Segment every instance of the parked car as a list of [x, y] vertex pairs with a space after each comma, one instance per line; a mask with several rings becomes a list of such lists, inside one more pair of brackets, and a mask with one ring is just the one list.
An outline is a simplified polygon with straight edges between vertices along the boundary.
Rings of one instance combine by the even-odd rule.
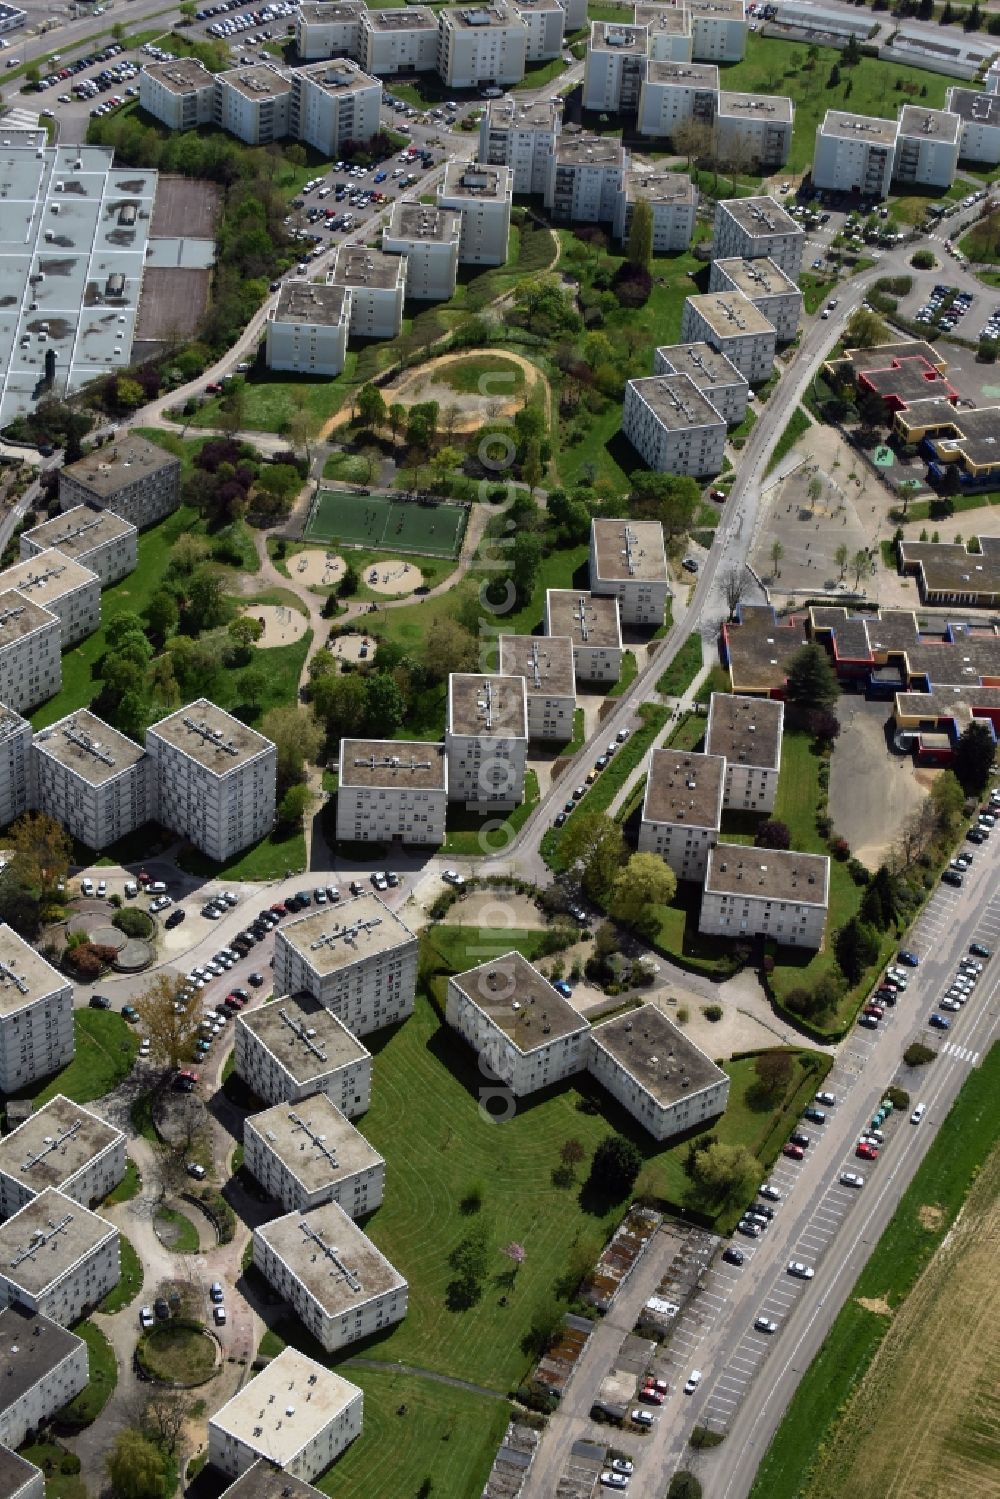
[[944, 1031], [950, 1029], [951, 1022], [946, 1018], [937, 1012], [933, 1012], [928, 1018], [928, 1025], [933, 1028]]
[[841, 1184], [853, 1188], [859, 1189], [863, 1187], [865, 1183], [865, 1178], [857, 1173], [846, 1171], [841, 1173], [839, 1180]]
[[139, 1012], [130, 1004], [127, 1003], [122, 1006], [121, 1014], [128, 1022], [133, 1023], [139, 1020]]
[[226, 1310], [223, 1304], [217, 1304], [213, 1306], [213, 1314], [216, 1325], [225, 1325], [226, 1321]]
[[911, 1114], [910, 1119], [912, 1124], [916, 1125], [920, 1123], [926, 1111], [926, 1104], [921, 1101], [916, 1107]]
[[808, 1280], [813, 1278], [815, 1273], [814, 1268], [798, 1261], [792, 1261], [788, 1262], [787, 1273], [796, 1278]]
[[153, 1326], [155, 1319], [152, 1309], [147, 1306], [143, 1306], [139, 1314], [140, 1320], [140, 1324], [143, 1329], [147, 1329]]
[[464, 878], [458, 871], [451, 869], [447, 869], [442, 874], [442, 879], [457, 888], [463, 886], [465, 882]]
[[920, 958], [910, 950], [904, 949], [900, 949], [898, 953], [898, 958], [900, 962], [908, 966], [913, 967], [919, 966]]
[[808, 1106], [803, 1111], [803, 1117], [814, 1123], [821, 1125], [825, 1124], [826, 1120], [826, 1115], [824, 1111], [814, 1106]]
[[769, 1334], [774, 1334], [777, 1330], [777, 1323], [760, 1314], [755, 1320], [753, 1325], [755, 1330]]
[[650, 1427], [654, 1425], [654, 1417], [650, 1412], [639, 1409], [632, 1409], [630, 1418], [634, 1424], [646, 1427]]
[[738, 1266], [742, 1266], [746, 1260], [743, 1251], [733, 1246], [729, 1246], [723, 1251], [722, 1258], [725, 1262]]
[[701, 1370], [693, 1370], [684, 1387], [685, 1394], [693, 1394], [701, 1382], [703, 1376]]
[[783, 1155], [788, 1158], [801, 1162], [804, 1158], [804, 1152], [802, 1148], [796, 1145], [788, 1143], [783, 1148]]
[[165, 920], [164, 925], [166, 929], [172, 929], [182, 923], [186, 918], [186, 913], [183, 908], [177, 907]]
[[264, 983], [264, 979], [263, 975], [256, 971], [249, 974], [248, 979], [248, 983], [255, 988], [262, 986]]
[[758, 1190], [758, 1195], [772, 1201], [780, 1201], [783, 1193], [771, 1183], [764, 1183]]
[[198, 1162], [189, 1161], [186, 1165], [186, 1171], [190, 1176], [199, 1181], [204, 1180], [207, 1174], [205, 1167]]
[[829, 1092], [824, 1091], [816, 1093], [815, 1098], [817, 1103], [822, 1104], [828, 1107], [832, 1107], [836, 1105], [837, 1100], [835, 1095]]

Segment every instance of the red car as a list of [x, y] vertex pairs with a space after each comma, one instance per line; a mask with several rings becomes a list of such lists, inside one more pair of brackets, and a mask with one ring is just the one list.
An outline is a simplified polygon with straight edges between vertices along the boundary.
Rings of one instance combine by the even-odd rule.
[[858, 1158], [866, 1160], [876, 1160], [878, 1157], [878, 1149], [874, 1146], [868, 1144], [860, 1141], [856, 1148], [855, 1154]]
[[236, 1011], [240, 1010], [242, 1007], [241, 1003], [234, 995], [228, 995], [224, 1001], [225, 1006], [231, 1010]]
[[664, 1396], [655, 1387], [655, 1385], [647, 1385], [640, 1393], [638, 1398], [642, 1401], [658, 1405], [662, 1405], [664, 1401]]
[[287, 913], [286, 907], [282, 903], [271, 904], [270, 910], [280, 918], [284, 917]]
[[864, 1007], [864, 1013], [868, 1015], [873, 1016], [879, 1019], [884, 1017], [885, 1011], [882, 1005], [877, 1003], [870, 1003]]
[[222, 392], [222, 385], [217, 382], [212, 382], [205, 386], [205, 394], [217, 394]]
[[783, 1148], [783, 1154], [787, 1157], [799, 1161], [804, 1160], [804, 1151], [802, 1147], [792, 1144], [786, 1144]]

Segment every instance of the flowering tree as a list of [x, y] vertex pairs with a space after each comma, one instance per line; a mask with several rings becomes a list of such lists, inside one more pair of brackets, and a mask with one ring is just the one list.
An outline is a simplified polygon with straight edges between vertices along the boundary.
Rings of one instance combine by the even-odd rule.
[[504, 1248], [503, 1253], [514, 1263], [515, 1267], [519, 1267], [526, 1260], [526, 1251], [523, 1245], [515, 1241], [509, 1244]]

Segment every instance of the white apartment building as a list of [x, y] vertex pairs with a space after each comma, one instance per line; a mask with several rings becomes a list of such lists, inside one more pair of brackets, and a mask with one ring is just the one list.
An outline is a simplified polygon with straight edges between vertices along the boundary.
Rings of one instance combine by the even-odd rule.
[[272, 828], [275, 814], [276, 748], [272, 742], [205, 699], [198, 699], [164, 718], [146, 731], [146, 752], [152, 758], [151, 783], [154, 789], [155, 816], [163, 826], [186, 838], [210, 859], [223, 862], [263, 838]]
[[712, 693], [705, 737], [705, 753], [724, 756], [726, 766], [724, 800], [724, 808], [770, 814], [774, 808], [780, 770], [784, 707], [783, 703], [777, 700], [724, 693]]
[[744, 419], [748, 403], [749, 383], [728, 359], [705, 342], [658, 347], [654, 352], [654, 375], [686, 375], [722, 417], [728, 426], [738, 425]]
[[511, 0], [514, 11], [520, 18], [527, 30], [526, 51], [526, 62], [533, 63], [555, 60], [561, 56], [565, 21], [565, 13], [559, 0]]
[[595, 1026], [590, 1032], [587, 1069], [596, 1079], [656, 1141], [664, 1141], [721, 1115], [727, 1106], [730, 1077], [650, 1002], [638, 1009]]
[[360, 30], [360, 61], [366, 72], [381, 77], [413, 72], [431, 72], [436, 68], [439, 30], [436, 14], [428, 7], [416, 5], [397, 9], [362, 10]]
[[236, 1073], [259, 1098], [268, 1104], [297, 1103], [319, 1092], [326, 1094], [341, 1112], [351, 1119], [365, 1113], [371, 1102], [372, 1056], [340, 1019], [308, 993], [284, 997], [236, 1017], [234, 1060]]
[[119, 580], [135, 569], [138, 559], [136, 526], [108, 510], [95, 511], [85, 505], [61, 513], [21, 534], [19, 541], [21, 560], [28, 560], [52, 549], [97, 575], [102, 589]]
[[572, 644], [575, 675], [578, 682], [616, 682], [620, 679], [622, 660], [622, 643], [620, 613], [617, 598], [595, 596], [592, 592], [575, 589], [556, 590], [550, 589], [546, 593], [544, 628], [546, 637], [568, 637]]
[[641, 199], [650, 206], [653, 224], [653, 254], [658, 255], [678, 253], [688, 248], [694, 233], [699, 195], [697, 189], [689, 177], [680, 173], [660, 172], [644, 174], [629, 169], [626, 174], [617, 200], [613, 231], [616, 238], [627, 244], [635, 203]]
[[499, 672], [504, 676], [519, 676], [525, 680], [529, 740], [565, 743], [572, 739], [576, 706], [575, 675], [572, 642], [568, 637], [501, 635], [499, 642]]
[[9, 588], [0, 591], [0, 701], [16, 714], [26, 714], [60, 690], [63, 674], [61, 651], [63, 647], [63, 628], [54, 613]]
[[22, 597], [55, 615], [59, 619], [61, 644], [63, 651], [90, 634], [100, 625], [100, 581], [96, 574], [54, 548], [26, 560], [17, 562], [0, 574], [0, 591], [15, 590]]
[[959, 117], [961, 129], [959, 147], [960, 159], [984, 165], [994, 166], [1000, 163], [1000, 94], [980, 92], [952, 86], [946, 93], [946, 108]]
[[290, 1303], [303, 1324], [329, 1354], [386, 1329], [405, 1318], [408, 1298], [408, 1283], [338, 1203], [331, 1201], [304, 1214], [293, 1212], [257, 1227], [253, 1233], [253, 1263], [273, 1288]]
[[649, 376], [627, 382], [622, 417], [622, 431], [649, 469], [659, 472], [680, 474], [698, 477], [714, 475], [722, 469], [727, 430], [725, 419], [687, 374]]
[[704, 877], [709, 849], [718, 841], [722, 815], [725, 762], [720, 756], [655, 748], [650, 754], [638, 844], [639, 851], [657, 853], [680, 879], [702, 882]]
[[721, 63], [732, 63], [741, 61], [745, 53], [748, 25], [746, 18], [744, 0], [684, 0], [690, 15], [693, 58]]
[[646, 70], [648, 35], [645, 27], [616, 22], [592, 21], [586, 54], [583, 84], [582, 104], [584, 109], [611, 114], [635, 114], [638, 109], [642, 80]]
[[73, 993], [71, 984], [41, 957], [39, 953], [8, 925], [0, 923], [0, 1092], [10, 1094], [20, 1091], [39, 1078], [48, 1076], [68, 1064], [75, 1054], [75, 1036], [72, 1005]]
[[[11, 1468], [5, 1449], [14, 1449], [24, 1444], [29, 1432], [35, 1432], [85, 1388], [89, 1380], [88, 1346], [82, 1339], [50, 1319], [15, 1305], [0, 1310], [0, 1346], [4, 1351], [4, 1377], [0, 1389], [0, 1451], [5, 1461], [0, 1473]], [[4, 1496], [15, 1494], [20, 1498], [20, 1489], [0, 1489]]]
[[335, 905], [322, 907], [276, 931], [274, 942], [274, 991], [285, 994], [306, 993], [319, 1001], [346, 1025], [354, 1036], [361, 1036], [401, 1021], [412, 1013], [415, 997], [417, 940], [401, 919], [371, 893]]
[[742, 939], [758, 935], [773, 938], [778, 944], [816, 949], [822, 944], [827, 911], [830, 861], [828, 857], [791, 851], [760, 849], [720, 842], [709, 853], [698, 931], [704, 934]]
[[125, 1176], [126, 1162], [125, 1134], [92, 1112], [58, 1093], [12, 1133], [0, 1139], [0, 1219], [7, 1219], [50, 1186], [86, 1208], [100, 1203]]
[[181, 459], [130, 431], [59, 470], [59, 498], [61, 510], [65, 512], [81, 505], [109, 511], [140, 530], [155, 523], [176, 509], [180, 502]]
[[363, 1392], [351, 1383], [288, 1345], [208, 1420], [209, 1461], [216, 1469], [238, 1478], [261, 1460], [288, 1476], [307, 1482], [325, 1471], [362, 1432]]
[[480, 120], [478, 159], [483, 165], [508, 166], [512, 175], [512, 191], [516, 194], [544, 194], [548, 187], [550, 174], [562, 127], [562, 100], [537, 99], [527, 104], [520, 102], [516, 95], [508, 95], [487, 102]]
[[[591, 1026], [518, 951], [514, 951], [447, 979], [446, 1021], [476, 1053], [486, 1081], [499, 1084], [494, 1093], [505, 1106], [507, 1094], [522, 1098], [580, 1072], [586, 1064], [586, 1042]], [[490, 1110], [489, 1089], [480, 1090], [481, 1106]]]
[[749, 169], [762, 172], [776, 170], [786, 163], [791, 149], [794, 119], [794, 105], [792, 99], [782, 96], [769, 96], [720, 90], [715, 125], [715, 149], [720, 160], [735, 164], [746, 164]]
[[351, 295], [345, 287], [336, 285], [318, 285], [305, 280], [294, 280], [283, 284], [276, 304], [268, 313], [266, 337], [266, 364], [269, 369], [290, 371], [301, 374], [332, 377], [340, 374], [344, 368], [351, 315]]
[[28, 808], [30, 789], [30, 757], [32, 738], [31, 724], [0, 703], [0, 827], [6, 827], [20, 817]]
[[762, 259], [746, 260], [736, 258], [714, 260], [710, 267], [709, 292], [737, 292], [749, 299], [775, 329], [778, 342], [785, 343], [794, 339], [800, 323], [803, 307], [803, 296], [795, 283], [774, 262]]
[[722, 200], [717, 205], [714, 227], [713, 256], [717, 258], [771, 259], [797, 284], [801, 270], [806, 236], [802, 227], [771, 197]]
[[726, 356], [752, 386], [763, 382], [771, 375], [776, 351], [777, 335], [774, 326], [749, 298], [738, 292], [717, 292], [690, 297], [685, 302], [682, 316], [681, 337], [684, 342], [704, 341]]
[[225, 1489], [222, 1499], [322, 1499], [320, 1490], [279, 1469], [266, 1459], [260, 1458], [239, 1478]]
[[447, 757], [443, 743], [343, 739], [340, 745], [336, 830], [337, 840], [386, 842], [396, 840], [419, 845], [439, 845], [445, 838], [448, 795]]
[[461, 264], [501, 265], [506, 262], [508, 252], [512, 190], [511, 171], [505, 167], [470, 165], [451, 159], [446, 166], [442, 184], [437, 193], [437, 208], [455, 210], [460, 216], [459, 260]]
[[492, 0], [467, 7], [449, 6], [438, 12], [439, 33], [436, 68], [444, 84], [450, 88], [475, 88], [486, 84], [504, 87], [520, 82], [524, 77], [527, 54], [528, 30], [517, 11], [505, 0]]
[[544, 202], [555, 222], [611, 223], [615, 220], [629, 162], [628, 154], [615, 137], [576, 136], [559, 139], [552, 161]]
[[289, 72], [269, 63], [258, 63], [237, 68], [215, 75], [215, 92], [213, 106], [213, 118], [215, 125], [250, 145], [266, 145], [289, 136], [292, 84]]
[[349, 292], [350, 310], [350, 335], [381, 339], [395, 338], [401, 332], [406, 289], [408, 264], [405, 258], [362, 245], [345, 245], [340, 246], [330, 279], [333, 284], [344, 287]]
[[900, 109], [893, 175], [896, 182], [923, 186], [947, 188], [953, 183], [957, 171], [961, 145], [962, 123], [958, 115], [946, 110], [931, 109], [907, 103]]
[[452, 673], [449, 677], [445, 742], [448, 765], [448, 799], [483, 811], [518, 805], [523, 801], [528, 735], [526, 684], [524, 678], [490, 674]]
[[387, 255], [400, 255], [406, 258], [406, 294], [412, 300], [447, 300], [455, 294], [461, 233], [461, 218], [457, 212], [441, 209], [429, 204], [409, 203], [398, 198], [392, 207], [389, 224], [382, 232], [382, 252]]
[[855, 192], [869, 198], [883, 198], [888, 195], [895, 162], [898, 123], [893, 120], [851, 114], [831, 108], [816, 129], [812, 176], [813, 185], [819, 189], [848, 193]]
[[244, 1163], [269, 1196], [279, 1202], [284, 1210], [305, 1213], [330, 1201], [339, 1204], [354, 1220], [372, 1212], [382, 1203], [386, 1164], [381, 1156], [322, 1092], [295, 1104], [281, 1103], [264, 1112], [247, 1118], [244, 1124]]
[[84, 708], [35, 734], [30, 756], [32, 805], [51, 816], [84, 845], [97, 853], [147, 822], [152, 817], [151, 764], [145, 750]]
[[653, 3], [635, 5], [634, 24], [647, 30], [647, 54], [650, 61], [690, 62], [692, 58], [692, 35], [690, 13], [685, 5], [678, 5]]
[[[6, 1446], [0, 1444], [0, 1492], [8, 1499], [45, 1499], [45, 1478], [42, 1470]], [[30, 1335], [30, 1329], [18, 1326], [17, 1335]], [[4, 1413], [0, 1410], [0, 1432], [4, 1429]], [[0, 1329], [6, 1337], [11, 1331], [0, 1323]]]
[[348, 141], [367, 142], [379, 131], [382, 89], [379, 82], [361, 70], [355, 62], [344, 57], [310, 64], [292, 73], [288, 123], [288, 133], [310, 145], [324, 156], [333, 158], [340, 154]]
[[80, 1319], [117, 1285], [120, 1278], [119, 1229], [53, 1187], [47, 1187], [0, 1226], [0, 1306], [16, 1305], [30, 1312], [37, 1312], [65, 1327]]
[[659, 627], [663, 624], [667, 601], [671, 595], [662, 527], [660, 521], [593, 518], [591, 528], [589, 570], [591, 591], [594, 595], [615, 597], [619, 603], [622, 624]]
[[586, 0], [561, 0], [562, 7], [565, 15], [564, 32], [567, 36], [584, 29], [587, 24], [587, 13]]
[[678, 126], [693, 121], [710, 128], [714, 125], [719, 89], [719, 70], [716, 64], [694, 63], [689, 60], [651, 59], [647, 65], [641, 87], [637, 124], [637, 133], [654, 138], [670, 138]]
[[214, 75], [199, 61], [192, 57], [181, 57], [165, 62], [151, 62], [144, 64], [139, 73], [139, 101], [141, 108], [172, 130], [190, 130], [213, 123], [215, 99]]
[[319, 0], [318, 4], [309, 0], [299, 6], [295, 14], [296, 53], [305, 62], [327, 59], [340, 56], [360, 59], [362, 26], [368, 13], [364, 4], [349, 0]]

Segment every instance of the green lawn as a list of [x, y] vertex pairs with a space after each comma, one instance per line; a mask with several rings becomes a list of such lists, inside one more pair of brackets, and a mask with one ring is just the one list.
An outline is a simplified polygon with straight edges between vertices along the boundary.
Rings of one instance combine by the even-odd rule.
[[[895, 1310], [912, 1290], [919, 1275], [950, 1232], [983, 1161], [997, 1142], [999, 1117], [995, 1104], [1000, 1082], [1000, 1046], [994, 1045], [979, 1068], [971, 1073], [823, 1343], [821, 1351], [801, 1379], [787, 1411], [758, 1470], [749, 1499], [797, 1499], [811, 1492], [810, 1479], [823, 1451], [828, 1449], [847, 1399], [866, 1372], [892, 1321], [861, 1304], [862, 1300], [887, 1301]], [[924, 1209], [931, 1203], [938, 1210], [929, 1224]]]
[[138, 1195], [142, 1185], [142, 1179], [135, 1163], [130, 1157], [126, 1163], [125, 1175], [122, 1180], [107, 1196], [104, 1200], [106, 1206], [121, 1204], [131, 1200]]
[[618, 681], [611, 686], [608, 692], [608, 697], [615, 697], [623, 695], [634, 681], [638, 671], [637, 662], [634, 652], [626, 649], [623, 653], [621, 671]]
[[115, 1313], [130, 1305], [143, 1286], [143, 1266], [131, 1242], [123, 1232], [120, 1236], [121, 1270], [121, 1277], [118, 1285], [111, 1290], [100, 1304], [99, 1309], [102, 1313], [110, 1314]]
[[197, 1253], [199, 1249], [199, 1236], [193, 1223], [185, 1214], [161, 1205], [155, 1216], [158, 1236], [171, 1251], [177, 1253]]
[[521, 81], [513, 85], [513, 92], [523, 89], [538, 89], [554, 83], [561, 78], [568, 65], [560, 57], [544, 63], [528, 64], [525, 69], [525, 74]]
[[203, 1381], [211, 1376], [215, 1366], [215, 1345], [211, 1336], [198, 1326], [175, 1322], [169, 1322], [155, 1326], [142, 1336], [137, 1347], [137, 1355], [147, 1371], [155, 1377], [166, 1382], [171, 1380], [191, 1384]]
[[178, 865], [188, 873], [211, 878], [227, 878], [237, 881], [259, 881], [280, 879], [290, 873], [300, 873], [306, 869], [305, 837], [301, 829], [285, 836], [273, 833], [224, 864], [217, 864], [193, 848], [184, 849], [178, 857]]
[[[247, 377], [244, 388], [242, 430], [281, 433], [287, 432], [298, 411], [304, 409], [317, 429], [351, 400], [360, 382], [356, 376], [358, 353], [348, 350], [344, 371], [338, 377], [317, 379], [278, 371], [254, 370]], [[225, 424], [225, 415], [222, 410], [223, 394], [206, 400], [193, 416], [184, 419], [189, 426], [217, 428]]]
[[505, 397], [520, 393], [525, 388], [525, 376], [522, 367], [498, 352], [486, 355], [472, 354], [441, 367], [435, 373], [435, 381], [460, 394], [481, 394], [493, 397]]
[[89, 1321], [82, 1321], [71, 1330], [87, 1344], [89, 1375], [88, 1385], [60, 1412], [59, 1423], [79, 1428], [89, 1425], [101, 1412], [114, 1391], [117, 1381], [117, 1362], [111, 1345], [97, 1326]]
[[800, 437], [810, 430], [813, 424], [811, 419], [801, 406], [797, 406], [792, 413], [782, 433], [774, 447], [765, 473], [770, 473], [791, 451]]
[[[509, 811], [493, 811], [481, 814], [455, 803], [448, 809], [446, 837], [439, 850], [440, 855], [479, 855], [504, 851], [513, 837], [523, 825], [539, 800], [539, 787], [536, 773], [529, 769], [525, 775], [525, 795], [522, 803]], [[499, 823], [506, 832], [500, 831]]]
[[530, 601], [525, 605], [507, 615], [496, 615], [496, 622], [503, 633], [530, 634], [543, 622], [546, 589], [564, 589], [580, 585], [588, 586], [586, 581], [589, 547], [583, 545], [550, 552], [543, 557]]
[[130, 1070], [138, 1048], [138, 1040], [122, 1017], [110, 1011], [88, 1009], [74, 1011], [74, 1021], [76, 1049], [74, 1059], [60, 1072], [55, 1074], [39, 1092], [33, 1093], [34, 1084], [17, 1096], [31, 1096], [37, 1109], [60, 1092], [78, 1103], [85, 1104], [108, 1094], [121, 1082]]
[[681, 697], [688, 689], [703, 666], [703, 646], [701, 636], [696, 631], [687, 637], [674, 659], [657, 680], [657, 690], [666, 696]]
[[329, 479], [351, 484], [366, 485], [370, 482], [370, 470], [368, 461], [362, 454], [343, 452], [334, 452], [326, 460], [323, 470], [323, 477]]
[[994, 212], [976, 223], [959, 241], [960, 248], [973, 263], [980, 263], [1000, 266], [1000, 212]]
[[80, 1474], [65, 1474], [61, 1472], [61, 1461], [72, 1454], [61, 1443], [50, 1439], [23, 1446], [19, 1449], [20, 1455], [44, 1471], [45, 1477], [45, 1499], [87, 1499], [88, 1493], [87, 1485]]

